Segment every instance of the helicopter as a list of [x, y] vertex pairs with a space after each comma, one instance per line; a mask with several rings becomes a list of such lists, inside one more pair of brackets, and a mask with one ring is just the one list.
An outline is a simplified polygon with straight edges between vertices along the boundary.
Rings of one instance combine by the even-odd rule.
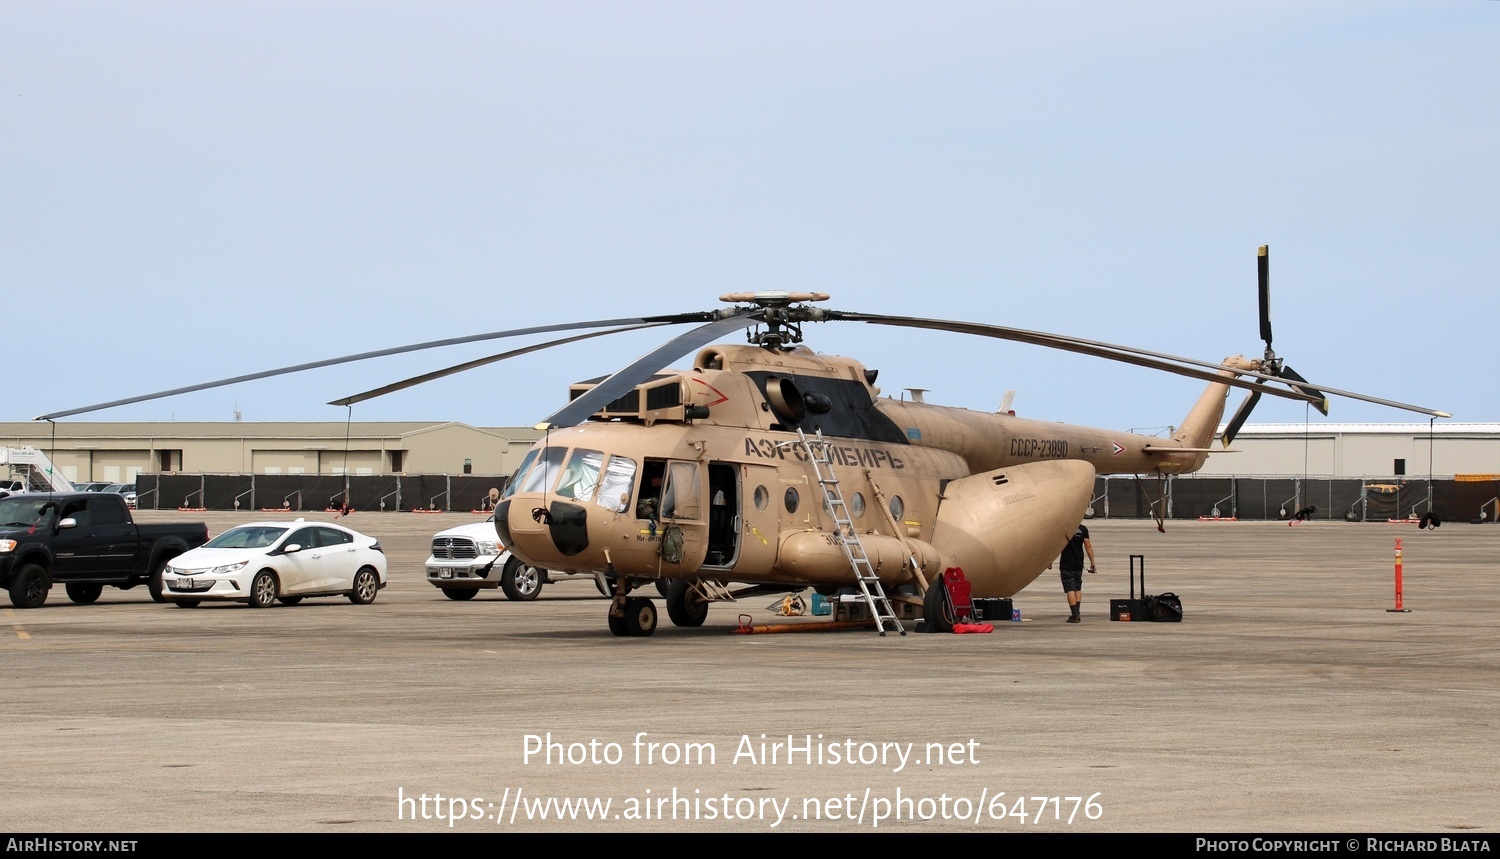
[[[1212, 452], [1231, 387], [1250, 391], [1220, 436], [1226, 449], [1263, 394], [1308, 402], [1325, 414], [1330, 393], [1443, 418], [1446, 412], [1311, 384], [1272, 350], [1267, 247], [1258, 254], [1262, 356], [1209, 362], [1056, 334], [977, 323], [824, 309], [827, 293], [772, 291], [724, 294], [725, 308], [670, 315], [563, 323], [433, 341], [287, 367], [41, 416], [49, 419], [215, 386], [421, 349], [529, 334], [597, 329], [482, 358], [332, 401], [344, 406], [533, 351], [627, 330], [698, 323], [615, 373], [571, 385], [569, 402], [536, 425], [542, 432], [493, 504], [497, 537], [520, 560], [544, 570], [602, 574], [611, 587], [607, 626], [617, 637], [651, 636], [659, 626], [655, 600], [638, 592], [653, 583], [675, 627], [700, 627], [714, 602], [814, 588], [825, 595], [858, 594], [882, 635], [917, 615], [939, 630], [960, 622], [945, 582], [958, 569], [972, 597], [1012, 597], [1048, 568], [1088, 513], [1096, 474], [1179, 475], [1199, 470]], [[803, 326], [834, 321], [928, 329], [1028, 343], [1197, 378], [1208, 384], [1169, 439], [926, 403], [919, 390], [910, 399], [881, 396], [875, 371], [853, 358], [818, 353], [803, 343]], [[745, 329], [745, 343], [716, 343], [734, 329]], [[669, 371], [667, 365], [691, 353], [691, 367]]]

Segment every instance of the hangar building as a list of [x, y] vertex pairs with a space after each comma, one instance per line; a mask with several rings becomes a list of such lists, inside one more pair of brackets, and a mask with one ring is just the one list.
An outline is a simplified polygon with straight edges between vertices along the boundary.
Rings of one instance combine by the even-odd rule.
[[[267, 506], [315, 509], [342, 501], [362, 509], [483, 509], [487, 495], [513, 472], [540, 432], [530, 427], [476, 427], [454, 422], [250, 422], [68, 423], [0, 422], [0, 443], [44, 450], [58, 469], [72, 481], [141, 482], [141, 506], [222, 509]], [[1217, 517], [1283, 518], [1308, 505], [1317, 507], [1317, 518], [1371, 519], [1438, 511], [1446, 518], [1500, 520], [1500, 423], [1435, 422], [1419, 424], [1247, 424], [1229, 451], [1211, 456], [1204, 470], [1165, 482], [1130, 475], [1099, 476], [1091, 515], [1119, 517]]]

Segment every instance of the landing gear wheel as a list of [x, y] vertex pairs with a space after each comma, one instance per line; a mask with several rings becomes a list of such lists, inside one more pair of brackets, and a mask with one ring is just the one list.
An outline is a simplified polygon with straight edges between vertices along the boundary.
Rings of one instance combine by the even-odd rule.
[[624, 617], [617, 617], [611, 614], [607, 618], [609, 629], [613, 635], [622, 637], [628, 635], [626, 628]]
[[665, 598], [669, 596], [669, 592], [672, 585], [676, 580], [668, 579], [656, 579], [655, 586], [661, 596]]
[[675, 626], [686, 628], [701, 627], [708, 615], [709, 603], [701, 599], [686, 579], [672, 579], [666, 593], [666, 604], [669, 617]]
[[350, 602], [357, 605], [368, 605], [374, 601], [379, 591], [379, 578], [375, 570], [369, 567], [364, 567], [357, 571], [353, 580], [352, 591], [347, 595]]
[[300, 596], [284, 596], [278, 598], [278, 601], [287, 606], [294, 606], [299, 604], [304, 598]]
[[255, 575], [251, 582], [248, 606], [254, 608], [263, 608], [271, 606], [276, 600], [279, 588], [276, 577], [272, 572], [264, 570]]
[[924, 598], [924, 620], [929, 631], [935, 632], [952, 633], [955, 621], [952, 605], [948, 597], [946, 589], [939, 581], [929, 587]]
[[90, 604], [96, 601], [102, 593], [102, 584], [71, 583], [66, 585], [66, 591], [69, 598], [72, 602], [82, 605]]
[[9, 589], [10, 600], [16, 608], [39, 608], [46, 600], [50, 587], [45, 570], [36, 564], [25, 564], [16, 572]]
[[474, 588], [443, 588], [442, 591], [447, 598], [457, 601], [465, 601], [473, 599], [477, 595], [478, 590]]
[[539, 568], [523, 563], [517, 558], [512, 557], [506, 563], [501, 576], [501, 587], [508, 599], [519, 601], [529, 601], [537, 598], [544, 582], [544, 573]]
[[653, 634], [657, 625], [657, 610], [652, 599], [641, 597], [627, 599], [624, 614], [625, 628], [627, 636], [646, 637]]

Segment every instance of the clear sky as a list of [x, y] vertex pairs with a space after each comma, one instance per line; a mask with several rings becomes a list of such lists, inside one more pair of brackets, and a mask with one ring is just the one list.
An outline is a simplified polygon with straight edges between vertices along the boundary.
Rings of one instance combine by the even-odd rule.
[[[5, 299], [6, 387], [0, 420], [11, 420], [348, 353], [527, 325], [714, 309], [725, 291], [828, 291], [832, 309], [1006, 324], [1210, 359], [1259, 352], [1255, 248], [1269, 244], [1275, 350], [1310, 381], [1449, 411], [1460, 421], [1499, 421], [1496, 289], [1500, 252], [1500, 1], [1364, 0], [1357, 2], [542, 2], [0, 2], [0, 281]], [[1101, 360], [963, 336], [839, 323], [807, 326], [809, 345], [878, 367], [884, 394], [927, 387], [929, 401], [993, 411], [1009, 389], [1022, 416], [1150, 432], [1181, 420], [1202, 383]], [[528, 426], [565, 403], [568, 383], [612, 372], [684, 328], [619, 335], [529, 356], [354, 406], [352, 418]], [[350, 413], [328, 400], [528, 343], [524, 340], [450, 348], [236, 385], [78, 416], [73, 421], [344, 420]], [[1329, 422], [1426, 421], [1421, 415], [1337, 399]], [[1304, 405], [1266, 398], [1251, 422], [1302, 422]]]

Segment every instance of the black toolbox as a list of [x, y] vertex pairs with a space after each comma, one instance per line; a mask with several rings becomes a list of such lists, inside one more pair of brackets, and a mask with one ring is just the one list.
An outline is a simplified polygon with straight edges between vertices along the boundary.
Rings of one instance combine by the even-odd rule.
[[1009, 621], [1013, 619], [1013, 602], [1011, 598], [975, 598], [971, 600], [975, 621], [985, 621], [989, 622], [1002, 621]]

